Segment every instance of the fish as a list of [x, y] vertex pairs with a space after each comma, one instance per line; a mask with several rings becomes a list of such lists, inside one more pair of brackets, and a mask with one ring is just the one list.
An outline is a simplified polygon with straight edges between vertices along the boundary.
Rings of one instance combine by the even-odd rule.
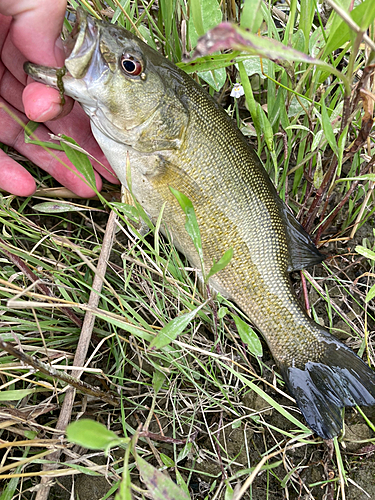
[[291, 283], [290, 272], [320, 263], [324, 258], [301, 225], [281, 199], [258, 157], [225, 111], [200, 85], [168, 59], [123, 28], [91, 17], [79, 8], [76, 24], [64, 43], [66, 52], [65, 75], [61, 77], [61, 70], [28, 63], [24, 66], [25, 72], [36, 80], [61, 89], [61, 79], [65, 94], [79, 102], [89, 117], [93, 134], [122, 184], [128, 186], [151, 220], [156, 221], [163, 207], [163, 221], [175, 245], [196, 269], [201, 270], [201, 260], [193, 243], [185, 228], [185, 215], [172, 191], [176, 189], [189, 198], [193, 205], [201, 233], [204, 268], [208, 269], [229, 249], [233, 249], [233, 256], [226, 267], [210, 278], [209, 286], [238, 305], [265, 339], [287, 387], [312, 431], [325, 440], [338, 436], [343, 428], [342, 409], [346, 406], [375, 406], [375, 376], [373, 370], [347, 346], [310, 318], [296, 296]]

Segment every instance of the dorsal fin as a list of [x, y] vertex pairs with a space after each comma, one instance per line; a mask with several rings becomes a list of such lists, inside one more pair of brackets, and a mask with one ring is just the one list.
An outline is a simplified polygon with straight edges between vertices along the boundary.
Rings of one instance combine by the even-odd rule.
[[312, 241], [310, 236], [297, 220], [283, 201], [279, 197], [280, 201], [280, 207], [285, 224], [288, 241], [289, 257], [288, 272], [300, 270], [320, 263], [328, 256], [321, 254]]

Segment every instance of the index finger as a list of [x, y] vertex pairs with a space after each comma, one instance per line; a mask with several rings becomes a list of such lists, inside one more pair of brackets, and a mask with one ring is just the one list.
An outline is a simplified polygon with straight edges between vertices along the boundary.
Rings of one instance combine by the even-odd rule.
[[0, 12], [5, 15], [14, 17], [11, 27], [11, 34], [13, 43], [24, 55], [29, 61], [39, 64], [50, 66], [64, 66], [64, 53], [61, 40], [60, 35], [66, 9], [66, 1], [64, 0], [29, 0], [0, 0]]

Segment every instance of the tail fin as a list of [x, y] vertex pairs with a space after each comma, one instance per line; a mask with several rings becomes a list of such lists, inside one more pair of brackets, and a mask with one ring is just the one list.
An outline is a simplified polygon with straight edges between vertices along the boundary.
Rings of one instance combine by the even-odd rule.
[[341, 433], [342, 425], [341, 409], [346, 406], [370, 406], [375, 405], [375, 373], [349, 348], [330, 335], [328, 332], [324, 332], [325, 340], [321, 339], [323, 349], [320, 353], [318, 361], [308, 361], [303, 368], [292, 366], [280, 366], [281, 372], [289, 390], [295, 399], [308, 425], [313, 431], [324, 439], [331, 439]]

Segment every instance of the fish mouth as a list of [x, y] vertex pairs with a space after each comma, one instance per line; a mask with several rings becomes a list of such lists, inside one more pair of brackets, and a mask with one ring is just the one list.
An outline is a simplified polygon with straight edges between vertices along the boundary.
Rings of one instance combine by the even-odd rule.
[[66, 55], [65, 64], [64, 68], [58, 68], [39, 65], [29, 62], [24, 63], [24, 71], [35, 80], [56, 88], [62, 91], [63, 86], [62, 81], [66, 82], [67, 78], [82, 79], [86, 74], [92, 63], [94, 55], [99, 43], [99, 27], [96, 21], [87, 14], [82, 8], [77, 8], [76, 21], [71, 33], [63, 41], [64, 50]]
[[99, 37], [99, 29], [93, 18], [89, 17], [87, 13], [82, 9], [77, 9], [77, 19], [72, 31], [65, 41], [64, 45], [67, 56], [65, 61], [65, 65], [70, 75], [74, 78], [79, 79], [84, 77], [92, 61], [95, 50], [97, 48]]

